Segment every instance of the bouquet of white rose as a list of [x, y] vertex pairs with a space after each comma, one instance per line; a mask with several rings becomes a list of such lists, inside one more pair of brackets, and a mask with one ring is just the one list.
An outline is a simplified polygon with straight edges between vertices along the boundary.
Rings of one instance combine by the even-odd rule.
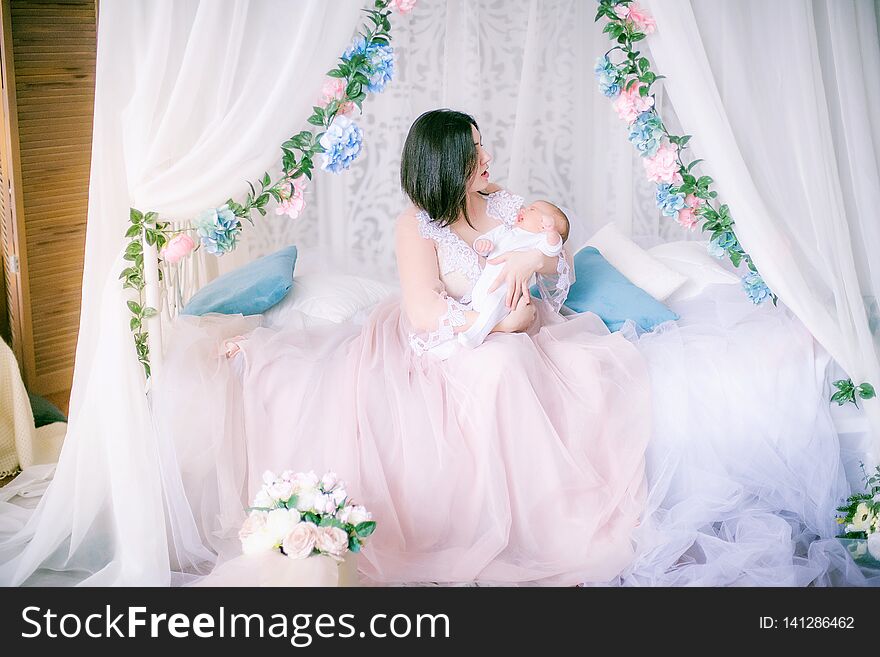
[[837, 522], [844, 526], [844, 533], [838, 537], [842, 539], [856, 539], [858, 543], [853, 542], [853, 551], [855, 556], [863, 556], [866, 551], [870, 553], [873, 558], [880, 561], [880, 466], [876, 467], [874, 473], [870, 476], [865, 472], [862, 465], [866, 487], [866, 492], [853, 494], [847, 499], [846, 503], [837, 509], [841, 515], [837, 518]]
[[371, 515], [363, 506], [353, 505], [348, 498], [345, 485], [332, 471], [319, 478], [314, 472], [300, 473], [285, 471], [280, 476], [268, 471], [263, 476], [264, 484], [256, 496], [248, 516], [239, 533], [244, 554], [255, 554], [280, 549], [283, 555], [299, 560], [317, 553], [341, 561], [347, 552], [360, 552], [366, 538], [372, 534], [376, 525]]

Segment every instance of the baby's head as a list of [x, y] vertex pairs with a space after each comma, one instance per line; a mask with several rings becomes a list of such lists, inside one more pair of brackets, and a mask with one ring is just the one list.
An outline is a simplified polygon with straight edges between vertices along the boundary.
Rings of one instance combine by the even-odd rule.
[[516, 227], [535, 233], [542, 232], [545, 226], [545, 222], [549, 222], [562, 237], [564, 243], [569, 235], [570, 225], [567, 217], [561, 209], [548, 201], [538, 200], [527, 206], [523, 206], [518, 212], [516, 220]]

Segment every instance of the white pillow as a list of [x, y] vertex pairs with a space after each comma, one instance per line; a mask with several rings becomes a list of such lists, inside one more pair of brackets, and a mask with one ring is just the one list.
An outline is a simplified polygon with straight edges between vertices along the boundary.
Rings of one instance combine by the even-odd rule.
[[664, 301], [687, 282], [687, 278], [664, 264], [640, 247], [618, 229], [614, 223], [609, 223], [594, 234], [584, 246], [592, 246], [599, 250], [602, 256], [627, 279], [659, 301]]
[[670, 296], [669, 301], [681, 301], [695, 296], [704, 290], [707, 286], [715, 284], [738, 284], [741, 280], [736, 274], [724, 268], [719, 261], [707, 253], [707, 243], [703, 241], [678, 241], [658, 245], [648, 250], [650, 254], [668, 266], [687, 277], [687, 282]]
[[307, 274], [293, 277], [293, 286], [283, 300], [264, 313], [263, 325], [276, 329], [291, 325], [313, 325], [344, 322], [396, 292], [396, 288], [374, 280], [357, 276], [336, 274]]

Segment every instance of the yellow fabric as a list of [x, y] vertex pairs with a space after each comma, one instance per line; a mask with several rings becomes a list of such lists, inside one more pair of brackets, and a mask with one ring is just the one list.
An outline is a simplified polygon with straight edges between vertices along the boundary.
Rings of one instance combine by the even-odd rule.
[[17, 360], [9, 346], [0, 339], [0, 478], [9, 476], [15, 473], [19, 467], [24, 468], [33, 464], [33, 447], [35, 432], [34, 420], [27, 392], [22, 381]]

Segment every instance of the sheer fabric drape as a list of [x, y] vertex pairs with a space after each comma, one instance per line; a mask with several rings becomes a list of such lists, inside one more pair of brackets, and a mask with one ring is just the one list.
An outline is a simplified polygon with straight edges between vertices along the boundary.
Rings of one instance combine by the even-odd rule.
[[[194, 568], [213, 559], [196, 532], [174, 463], [167, 462], [168, 449], [157, 441], [144, 392], [144, 381], [128, 329], [128, 314], [118, 275], [124, 265], [121, 256], [129, 206], [158, 211], [166, 218], [183, 219], [245, 192], [247, 179], [254, 179], [279, 159], [279, 143], [301, 127], [319, 93], [322, 77], [349, 42], [360, 19], [361, 2], [254, 0], [107, 0], [100, 5], [95, 123], [81, 321], [68, 432], [52, 486], [32, 515], [9, 509], [0, 528], [0, 583], [168, 584], [171, 569]], [[21, 485], [47, 474], [31, 473]]]
[[[771, 289], [788, 305], [855, 382], [880, 382], [880, 329], [876, 298], [880, 287], [876, 254], [880, 248], [880, 177], [878, 171], [880, 152], [880, 50], [875, 3], [870, 0], [814, 1], [800, 0], [724, 2], [719, 0], [646, 0], [646, 5], [657, 20], [658, 30], [648, 41], [659, 71], [669, 78], [663, 82], [684, 128], [691, 135], [694, 156], [705, 158], [721, 196], [730, 206], [741, 241]], [[873, 431], [869, 462], [880, 462], [880, 403], [875, 400], [863, 403]]]

